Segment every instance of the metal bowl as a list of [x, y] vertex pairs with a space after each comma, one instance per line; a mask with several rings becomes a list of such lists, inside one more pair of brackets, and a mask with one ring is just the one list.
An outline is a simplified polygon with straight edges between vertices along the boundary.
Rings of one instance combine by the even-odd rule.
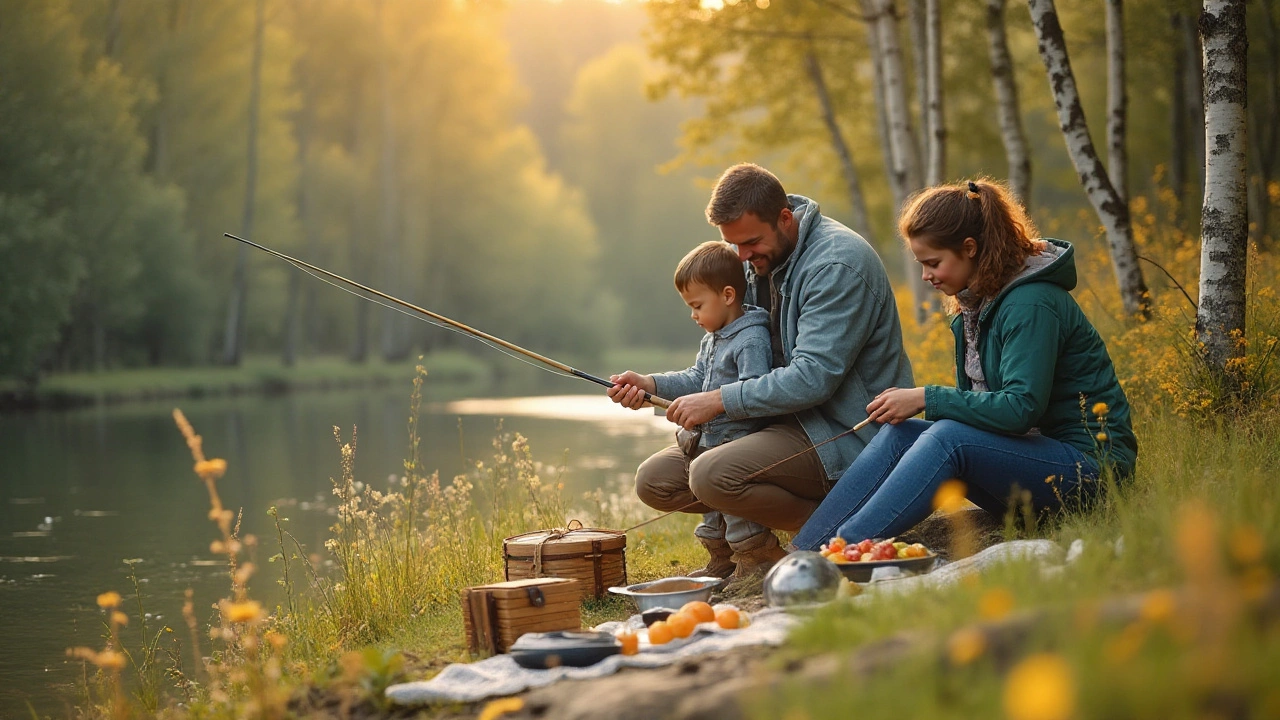
[[719, 578], [679, 576], [626, 586], [609, 588], [610, 593], [632, 597], [641, 613], [654, 608], [679, 608], [689, 602], [697, 600], [708, 601], [713, 590], [724, 581]]
[[835, 599], [840, 583], [840, 574], [835, 565], [824, 558], [818, 553], [810, 551], [798, 551], [791, 554], [773, 566], [765, 577], [763, 585], [764, 598], [770, 606], [788, 606], [825, 602]]

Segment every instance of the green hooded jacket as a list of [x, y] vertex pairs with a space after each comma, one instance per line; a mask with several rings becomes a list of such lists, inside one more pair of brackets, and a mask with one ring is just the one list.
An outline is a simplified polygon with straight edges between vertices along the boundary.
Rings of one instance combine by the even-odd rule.
[[[1019, 436], [1035, 428], [1045, 436], [1067, 443], [1102, 464], [1111, 464], [1121, 477], [1132, 473], [1138, 450], [1130, 419], [1130, 409], [1103, 341], [1069, 292], [1078, 284], [1073, 249], [1068, 242], [1046, 238], [1056, 249], [1057, 259], [1041, 270], [1016, 278], [979, 312], [979, 359], [990, 392], [975, 392], [964, 370], [965, 341], [962, 316], [956, 315], [951, 324], [956, 346], [957, 387], [929, 386], [925, 387], [925, 417], [929, 420], [949, 419], [992, 432]], [[1103, 418], [1093, 414], [1093, 407], [1100, 402], [1108, 406]]]

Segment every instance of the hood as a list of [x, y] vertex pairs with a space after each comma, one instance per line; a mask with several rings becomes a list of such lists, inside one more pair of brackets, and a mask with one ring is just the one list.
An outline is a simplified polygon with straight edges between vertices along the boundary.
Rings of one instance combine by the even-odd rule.
[[755, 325], [768, 326], [769, 316], [763, 309], [750, 305], [745, 305], [743, 315], [714, 333], [717, 338], [726, 339], [734, 336], [744, 329]]
[[1074, 247], [1066, 241], [1050, 238], [1042, 238], [1047, 244], [1046, 250], [1028, 258], [1024, 267], [983, 309], [982, 316], [989, 314], [1011, 290], [1019, 286], [1036, 282], [1046, 282], [1058, 285], [1069, 292], [1077, 286], [1077, 276], [1074, 260]]

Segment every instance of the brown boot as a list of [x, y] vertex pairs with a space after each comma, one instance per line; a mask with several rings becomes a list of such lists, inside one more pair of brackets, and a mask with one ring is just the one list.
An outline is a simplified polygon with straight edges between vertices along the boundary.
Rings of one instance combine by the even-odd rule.
[[780, 545], [773, 531], [766, 531], [739, 542], [728, 543], [733, 551], [732, 559], [736, 564], [735, 579], [743, 579], [764, 574], [777, 562], [788, 554]]
[[699, 537], [697, 538], [710, 554], [710, 559], [706, 566], [688, 573], [690, 577], [709, 577], [726, 578], [734, 574], [736, 566], [731, 558], [733, 552], [728, 542], [721, 538], [709, 538]]

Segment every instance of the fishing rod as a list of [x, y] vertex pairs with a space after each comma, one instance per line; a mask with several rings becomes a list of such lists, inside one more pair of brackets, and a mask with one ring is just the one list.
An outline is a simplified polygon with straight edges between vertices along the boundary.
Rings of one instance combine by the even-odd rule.
[[[312, 271], [391, 302], [428, 318], [436, 324], [442, 324], [448, 328], [472, 336], [487, 344], [499, 346], [520, 354], [566, 375], [586, 380], [608, 388], [614, 387], [615, 383], [582, 371], [446, 317], [407, 302], [324, 269], [262, 245], [229, 233], [224, 232], [224, 236], [282, 259], [305, 271]], [[671, 402], [646, 392], [644, 396], [645, 401], [661, 408], [668, 408]], [[359, 296], [381, 305], [375, 299]], [[405, 312], [394, 307], [383, 305], [394, 310]]]

